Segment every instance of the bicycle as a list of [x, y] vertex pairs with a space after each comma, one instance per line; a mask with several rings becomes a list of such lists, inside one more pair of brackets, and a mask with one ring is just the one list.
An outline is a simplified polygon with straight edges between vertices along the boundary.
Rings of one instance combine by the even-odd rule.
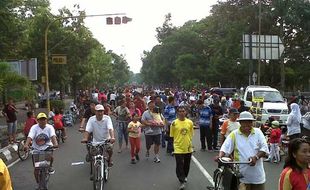
[[93, 186], [94, 190], [103, 190], [104, 188], [104, 183], [106, 183], [108, 179], [109, 175], [108, 159], [107, 150], [108, 149], [110, 145], [110, 141], [108, 140], [104, 140], [106, 141], [98, 142], [88, 142], [87, 145], [89, 148], [89, 152], [91, 156], [90, 163], [92, 177], [91, 178], [93, 182]]
[[56, 137], [58, 144], [59, 144], [61, 140], [63, 144], [65, 141], [65, 139], [63, 135], [62, 129], [55, 129]]
[[214, 172], [213, 179], [214, 183], [214, 187], [206, 187], [210, 190], [238, 190], [239, 188], [240, 183], [239, 179], [243, 177], [239, 170], [239, 165], [242, 164], [248, 164], [252, 161], [251, 160], [244, 162], [232, 161], [230, 158], [226, 157], [221, 157], [223, 158], [219, 158], [219, 166]]
[[27, 136], [25, 137], [18, 142], [18, 146], [17, 153], [21, 161], [22, 161], [26, 160], [29, 156], [29, 150], [25, 150], [24, 146], [26, 142], [27, 138]]
[[48, 188], [48, 183], [50, 175], [49, 170], [51, 166], [50, 167], [50, 162], [54, 151], [56, 147], [50, 146], [52, 147], [49, 147], [45, 150], [33, 150], [35, 149], [31, 148], [30, 152], [32, 155], [32, 160], [35, 170], [37, 170], [38, 190], [47, 190]]

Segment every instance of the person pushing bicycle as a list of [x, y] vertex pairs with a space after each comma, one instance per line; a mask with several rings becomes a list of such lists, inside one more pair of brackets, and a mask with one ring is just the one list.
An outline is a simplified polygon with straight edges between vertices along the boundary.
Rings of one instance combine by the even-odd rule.
[[261, 130], [253, 127], [255, 120], [253, 116], [250, 112], [245, 111], [240, 113], [240, 117], [236, 120], [240, 122], [240, 127], [229, 134], [223, 144], [220, 150], [219, 155], [220, 158], [229, 155], [233, 153], [233, 160], [243, 162], [250, 161], [249, 164], [240, 165], [240, 173], [242, 174], [243, 178], [240, 179], [241, 185], [244, 189], [249, 190], [265, 190], [264, 185], [266, 180], [262, 157], [266, 157], [267, 154], [269, 154], [268, 146], [265, 138]]

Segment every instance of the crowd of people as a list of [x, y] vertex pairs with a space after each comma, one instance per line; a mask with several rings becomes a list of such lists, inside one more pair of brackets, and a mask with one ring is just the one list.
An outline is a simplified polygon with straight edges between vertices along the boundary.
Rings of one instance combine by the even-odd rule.
[[[194, 150], [192, 141], [195, 128], [199, 128], [200, 136], [200, 150], [210, 152], [219, 151], [217, 158], [229, 156], [238, 161], [250, 161], [249, 165], [240, 165], [240, 170], [243, 176], [240, 187], [249, 190], [263, 190], [266, 179], [263, 165], [263, 161], [269, 161], [280, 162], [280, 148], [282, 133], [278, 121], [270, 121], [269, 126], [262, 129], [258, 128], [254, 125], [255, 119], [249, 109], [244, 107], [244, 103], [237, 96], [227, 97], [216, 94], [212, 94], [205, 92], [166, 89], [162, 91], [158, 90], [151, 90], [144, 93], [130, 88], [120, 91], [101, 91], [95, 90], [91, 93], [82, 90], [77, 96], [76, 103], [82, 113], [79, 131], [83, 133], [82, 143], [90, 141], [97, 142], [109, 139], [111, 144], [118, 143], [117, 152], [121, 154], [124, 148], [130, 148], [130, 164], [136, 164], [140, 161], [141, 135], [145, 136], [146, 159], [153, 155], [154, 163], [160, 163], [160, 148], [164, 148], [167, 153], [175, 157], [176, 167], [176, 176], [180, 183], [179, 189], [185, 189], [190, 168], [191, 156]], [[310, 148], [308, 139], [301, 138], [300, 129], [301, 117], [299, 105], [294, 103], [290, 104], [291, 111], [288, 118], [286, 136], [289, 140], [288, 155], [279, 180], [279, 189], [305, 189], [310, 188], [309, 182], [310, 172], [308, 165], [310, 161]], [[28, 148], [31, 141], [34, 148], [45, 148], [40, 144], [44, 140], [43, 144], [57, 146], [54, 128], [47, 123], [48, 117], [43, 113], [38, 114], [35, 119], [33, 113], [29, 112], [28, 119], [25, 126], [25, 133], [28, 137], [25, 147]], [[109, 151], [108, 166], [113, 167], [113, 147]], [[117, 123], [113, 125], [111, 117], [115, 117]], [[91, 159], [89, 152], [86, 157], [87, 162]], [[227, 120], [221, 120], [225, 114], [228, 116]], [[53, 116], [54, 120], [62, 118]], [[14, 142], [14, 135], [10, 139]], [[116, 130], [117, 136], [115, 136], [114, 128]], [[14, 105], [10, 109], [14, 111]], [[265, 136], [267, 131], [269, 138]], [[54, 172], [52, 166], [50, 172]]]

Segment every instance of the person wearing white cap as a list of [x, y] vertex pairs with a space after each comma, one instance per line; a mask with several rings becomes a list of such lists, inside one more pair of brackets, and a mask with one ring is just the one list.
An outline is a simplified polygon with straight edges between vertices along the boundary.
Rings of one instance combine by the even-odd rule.
[[237, 120], [240, 124], [240, 127], [229, 134], [223, 144], [220, 150], [219, 157], [223, 157], [229, 155], [233, 153], [233, 160], [243, 162], [251, 160], [250, 164], [243, 164], [239, 166], [240, 171], [243, 177], [244, 178], [240, 178], [241, 185], [246, 187], [246, 190], [265, 190], [264, 185], [266, 180], [262, 157], [265, 157], [269, 152], [267, 143], [265, 138], [261, 130], [253, 127], [253, 121], [255, 121], [254, 116], [249, 112], [245, 111], [242, 112]]
[[[111, 144], [115, 143], [114, 131], [111, 118], [107, 115], [104, 115], [104, 109], [103, 105], [99, 104], [98, 103], [95, 107], [95, 116], [90, 117], [86, 125], [86, 127], [85, 131], [83, 135], [82, 143], [86, 143], [88, 140], [91, 132], [93, 134], [93, 138], [92, 141], [95, 142], [101, 142], [109, 139]], [[109, 162], [109, 166], [112, 166], [112, 156], [113, 152], [110, 148], [108, 152], [109, 156], [108, 161]]]

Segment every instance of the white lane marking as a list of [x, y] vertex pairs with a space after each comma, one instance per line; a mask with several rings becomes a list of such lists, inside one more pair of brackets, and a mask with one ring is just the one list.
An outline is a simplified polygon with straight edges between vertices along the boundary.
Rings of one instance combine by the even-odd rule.
[[203, 174], [211, 184], [213, 187], [214, 185], [213, 178], [211, 176], [200, 163], [193, 155], [192, 158], [192, 159], [194, 163], [195, 163], [198, 168]]
[[82, 165], [85, 163], [82, 161], [80, 162], [75, 162], [71, 163], [71, 166]]
[[11, 167], [20, 161], [19, 157], [18, 159], [7, 166], [9, 169]]

